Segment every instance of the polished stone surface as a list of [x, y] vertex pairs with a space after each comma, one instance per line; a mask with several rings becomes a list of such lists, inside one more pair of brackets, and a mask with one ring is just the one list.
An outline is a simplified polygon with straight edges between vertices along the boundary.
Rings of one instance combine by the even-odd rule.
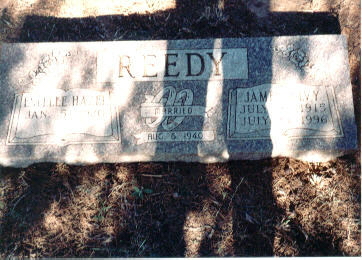
[[358, 149], [349, 70], [346, 39], [340, 35], [320, 35], [260, 38], [157, 41], [3, 44], [0, 59], [0, 164], [7, 166], [24, 166], [37, 162], [62, 162], [80, 164], [104, 162], [157, 161], [189, 161], [212, 162], [236, 159], [257, 159], [280, 156], [288, 156], [309, 161], [325, 161]]

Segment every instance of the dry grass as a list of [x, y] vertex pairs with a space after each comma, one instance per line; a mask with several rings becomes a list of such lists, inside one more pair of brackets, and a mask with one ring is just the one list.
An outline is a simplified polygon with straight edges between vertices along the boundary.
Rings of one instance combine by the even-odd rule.
[[59, 164], [34, 165], [25, 169], [3, 169], [0, 201], [2, 206], [0, 253], [4, 256], [26, 256], [30, 257], [51, 256], [188, 256], [277, 255], [358, 255], [360, 251], [360, 169], [357, 159], [349, 158], [324, 164], [310, 164], [288, 159], [279, 159], [256, 162], [247, 161], [205, 165], [180, 163], [160, 164], [156, 163], [97, 165], [84, 167]]

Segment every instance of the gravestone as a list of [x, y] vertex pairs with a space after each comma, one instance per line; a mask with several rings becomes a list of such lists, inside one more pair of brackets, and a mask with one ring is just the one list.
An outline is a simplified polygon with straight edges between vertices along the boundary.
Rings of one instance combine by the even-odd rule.
[[7, 166], [24, 166], [37, 162], [62, 162], [76, 164], [104, 162], [161, 161], [189, 161], [212, 162], [239, 159], [257, 159], [279, 156], [287, 156], [310, 161], [325, 161], [358, 149], [350, 80], [346, 38], [340, 35], [321, 35], [262, 38], [185, 40], [175, 41], [147, 41], [3, 44], [1, 49], [0, 68], [0, 164]]

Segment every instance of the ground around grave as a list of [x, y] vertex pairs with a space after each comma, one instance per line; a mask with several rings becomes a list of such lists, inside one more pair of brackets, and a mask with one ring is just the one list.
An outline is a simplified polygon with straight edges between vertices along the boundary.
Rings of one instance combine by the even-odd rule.
[[[74, 166], [62, 164], [36, 164], [23, 169], [0, 168], [0, 257], [13, 256], [23, 257], [100, 256], [294, 256], [361, 255], [360, 180], [360, 152], [355, 153], [327, 163], [307, 163], [288, 158], [281, 158], [258, 161], [238, 161], [214, 164], [166, 163], [100, 164], [88, 166]], [[91, 1], [59, 0], [0, 0], [0, 42], [78, 41], [148, 39], [174, 39], [220, 37], [233, 37], [341, 33], [347, 36], [357, 125], [360, 125], [360, 2], [356, 0], [240, 1], [236, 0], [214, 1], [132, 0], [126, 7], [113, 0]]]

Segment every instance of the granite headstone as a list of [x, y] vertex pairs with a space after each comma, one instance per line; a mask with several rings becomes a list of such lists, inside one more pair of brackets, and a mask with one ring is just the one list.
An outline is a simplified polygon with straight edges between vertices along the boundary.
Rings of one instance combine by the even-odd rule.
[[350, 152], [357, 149], [356, 129], [350, 80], [346, 38], [340, 35], [321, 35], [260, 38], [184, 40], [174, 41], [145, 41], [54, 43], [19, 43], [2, 45], [0, 61], [0, 164], [6, 166], [24, 166], [37, 162], [62, 162], [76, 164], [104, 162], [158, 161], [189, 161], [212, 162], [236, 159], [257, 159], [279, 156], [287, 156], [310, 161], [325, 161]]

